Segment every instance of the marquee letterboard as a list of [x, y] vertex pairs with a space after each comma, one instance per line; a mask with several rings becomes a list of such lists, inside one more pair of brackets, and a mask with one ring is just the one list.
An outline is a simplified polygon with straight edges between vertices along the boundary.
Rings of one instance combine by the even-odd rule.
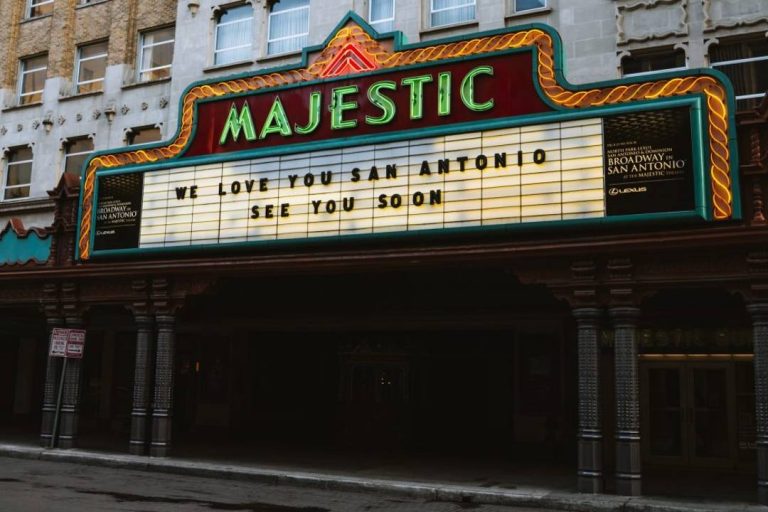
[[541, 27], [433, 46], [408, 47], [372, 38], [363, 23], [352, 14], [324, 46], [305, 51], [303, 68], [193, 85], [182, 99], [179, 131], [171, 143], [93, 157], [87, 167], [79, 244], [80, 257], [173, 248], [210, 248], [293, 239], [312, 239], [430, 231], [450, 233], [460, 229], [504, 228], [685, 218], [705, 220], [733, 217], [730, 174], [728, 88], [717, 105], [709, 88], [720, 83], [709, 75], [570, 90], [550, 65], [559, 59], [550, 33]]

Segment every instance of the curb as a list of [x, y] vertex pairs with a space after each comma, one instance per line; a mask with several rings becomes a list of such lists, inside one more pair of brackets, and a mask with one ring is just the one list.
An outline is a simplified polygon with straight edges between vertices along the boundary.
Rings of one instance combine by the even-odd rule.
[[302, 487], [343, 492], [361, 492], [422, 499], [426, 501], [433, 501], [555, 509], [574, 512], [768, 512], [768, 507], [743, 503], [724, 503], [712, 504], [645, 497], [629, 497], [610, 495], [594, 495], [551, 491], [546, 489], [533, 489], [525, 491], [512, 491], [508, 489], [369, 478], [311, 472], [269, 469], [250, 466], [229, 465], [176, 459], [93, 452], [74, 449], [66, 450], [17, 445], [0, 444], [0, 456], [54, 462], [64, 462], [143, 471], [213, 478], [223, 478], [285, 486]]

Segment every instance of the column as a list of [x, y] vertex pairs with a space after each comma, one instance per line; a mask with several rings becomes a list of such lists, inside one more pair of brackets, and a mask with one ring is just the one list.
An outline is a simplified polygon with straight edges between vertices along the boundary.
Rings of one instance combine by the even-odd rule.
[[[51, 436], [54, 420], [57, 396], [57, 390], [59, 374], [62, 364], [62, 358], [48, 356], [46, 369], [43, 398], [42, 416], [40, 442], [42, 446], [46, 447], [50, 446]], [[52, 330], [63, 325], [63, 319], [58, 317], [47, 317], [47, 329], [49, 344]]]
[[[67, 362], [62, 401], [61, 413], [59, 427], [59, 441], [58, 446], [65, 449], [75, 447], [77, 438], [79, 405], [81, 392], [81, 377], [82, 359], [78, 359], [70, 358]], [[83, 322], [81, 317], [66, 317], [66, 324], [68, 328], [79, 329], [83, 327]]]
[[755, 407], [757, 460], [758, 502], [763, 505], [768, 505], [768, 303], [760, 303], [747, 306], [752, 318], [753, 330], [755, 386]]
[[635, 307], [612, 307], [609, 312], [614, 329], [615, 389], [616, 399], [616, 493], [620, 495], [636, 496], [642, 494], [639, 410], [639, 394], [636, 327], [640, 311]]
[[601, 493], [603, 488], [602, 453], [602, 438], [600, 418], [599, 379], [599, 347], [598, 343], [600, 308], [577, 308], [572, 311], [577, 323], [578, 365], [578, 412], [579, 418], [578, 441], [578, 456], [577, 485], [579, 492], [590, 493]]
[[133, 402], [131, 417], [131, 432], [129, 446], [129, 453], [142, 456], [146, 453], [148, 424], [148, 418], [152, 369], [151, 365], [152, 335], [152, 317], [148, 315], [136, 315], [135, 322], [137, 327], [136, 340], [136, 353], [134, 377]]
[[174, 354], [175, 328], [174, 323], [175, 319], [173, 315], [157, 315], [156, 319], [157, 327], [157, 342], [154, 381], [155, 379], [152, 418], [152, 435], [150, 456], [163, 457], [168, 455], [171, 447], [172, 406], [173, 392]]

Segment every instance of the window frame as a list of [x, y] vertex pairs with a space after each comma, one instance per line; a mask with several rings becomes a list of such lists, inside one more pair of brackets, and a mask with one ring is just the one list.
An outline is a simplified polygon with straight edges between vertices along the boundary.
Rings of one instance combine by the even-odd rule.
[[[305, 6], [291, 8], [275, 13], [274, 14], [273, 9], [277, 2], [272, 2], [269, 7], [266, 37], [267, 41], [266, 48], [266, 53], [268, 56], [294, 53], [301, 50], [303, 46], [285, 51], [277, 52], [270, 52], [270, 44], [274, 42], [278, 42], [292, 39], [296, 39], [309, 36], [309, 15], [311, 0], [304, 0], [307, 2]], [[273, 39], [271, 37], [271, 29], [273, 16], [279, 16], [286, 13], [299, 11], [305, 9], [308, 11], [306, 32], [298, 34], [294, 34]]]
[[[32, 167], [34, 159], [34, 150], [29, 146], [22, 146], [10, 147], [3, 157], [5, 161], [3, 168], [4, 175], [2, 179], [2, 193], [0, 196], [0, 202], [11, 201], [15, 201], [27, 199], [31, 197], [32, 171]], [[10, 174], [10, 166], [15, 165], [28, 164], [30, 165], [30, 177], [27, 183], [8, 186], [8, 181]], [[9, 189], [23, 188], [24, 187], [29, 187], [29, 192], [25, 197], [6, 198], [6, 194]], [[17, 151], [28, 148], [30, 151], [31, 158], [27, 160], [22, 160], [14, 162], [10, 162], [12, 157]]]
[[[131, 127], [126, 130], [126, 145], [129, 146], [149, 144], [163, 141], [162, 127], [158, 125], [143, 125], [141, 126]], [[148, 131], [151, 130], [157, 130], [159, 137], [155, 140], [143, 142], [135, 142], [136, 135], [143, 131]]]
[[[108, 40], [100, 40], [91, 42], [77, 46], [76, 51], [74, 86], [75, 94], [85, 94], [104, 91], [103, 84], [101, 89], [97, 90], [80, 91], [80, 85], [87, 85], [99, 82], [105, 82], [106, 70], [108, 62]], [[80, 69], [82, 62], [104, 58], [105, 62], [105, 74], [100, 78], [82, 81], [80, 81]], [[82, 59], [82, 50], [87, 47], [97, 45], [106, 43], [106, 45], [104, 53]]]
[[526, 9], [517, 9], [517, 2], [520, 0], [512, 0], [513, 10], [514, 14], [526, 13], [530, 13], [547, 9], [551, 6], [548, 5], [548, 0], [543, 0], [544, 5]]
[[[250, 59], [245, 59], [223, 62], [217, 62], [217, 53], [245, 48], [251, 48], [251, 56], [253, 53], [253, 42], [254, 38], [253, 29], [253, 25], [255, 17], [255, 8], [251, 3], [247, 2], [246, 3], [234, 4], [226, 6], [222, 6], [220, 10], [216, 13], [214, 18], [215, 22], [214, 26], [213, 47], [213, 60], [212, 64], [215, 66], [224, 66], [241, 62], [247, 61]], [[249, 44], [221, 49], [217, 49], [219, 37], [219, 27], [245, 22], [250, 21], [250, 40]], [[242, 7], [249, 7], [251, 10], [251, 16], [247, 18], [239, 19], [227, 22], [220, 22], [221, 18], [227, 11]]]
[[[454, 25], [459, 25], [465, 23], [469, 23], [477, 21], [477, 0], [473, 0], [462, 5], [444, 8], [435, 10], [434, 5], [435, 0], [430, 0], [429, 23], [430, 28], [435, 28], [448, 27]], [[464, 8], [470, 6], [474, 7], [474, 16], [470, 19], [449, 23], [437, 25], [433, 23], [433, 14], [443, 12]]]
[[[171, 77], [172, 72], [173, 60], [175, 53], [175, 25], [168, 25], [145, 30], [139, 32], [137, 78], [137, 82], [149, 82], [155, 80], [160, 80]], [[167, 65], [144, 69], [144, 49], [168, 44], [172, 44], [173, 48], [171, 55], [171, 62]], [[145, 37], [149, 34], [163, 30], [174, 27], [171, 39], [157, 43], [145, 44]], [[154, 72], [161, 69], [168, 69], [168, 73], [167, 77], [142, 79], [142, 75], [146, 73]]]
[[[768, 61], [768, 54], [760, 56], [740, 59], [735, 59], [713, 62], [710, 54], [708, 50], [709, 67], [713, 69], [723, 66], [746, 64], [763, 61]], [[768, 97], [768, 92], [744, 94], [742, 95], [736, 95], [734, 90], [734, 99], [738, 108], [738, 102], [741, 100], [750, 100]], [[759, 40], [759, 38], [755, 37], [753, 38], [743, 38], [715, 44], [714, 46], [722, 45], [724, 46], [729, 45], [744, 44], [754, 40]], [[719, 71], [723, 73], [727, 75], [724, 71]]]
[[[373, 19], [373, 6], [374, 2], [379, 0], [369, 0], [368, 5], [368, 22], [377, 32], [381, 33], [385, 33], [390, 32], [394, 30], [395, 12], [396, 11], [395, 0], [392, 0], [392, 6], [391, 17], [375, 21]], [[381, 23], [385, 23], [390, 22], [392, 26], [389, 29], [382, 31], [379, 30], [376, 25]]]
[[[18, 87], [17, 101], [19, 105], [24, 105], [42, 103], [47, 76], [48, 60], [48, 53], [24, 57], [19, 59], [19, 74], [17, 87]], [[25, 75], [37, 72], [42, 70], [45, 70], [45, 77], [43, 80], [43, 88], [29, 92], [24, 92], [23, 88]], [[43, 56], [46, 56], [46, 63], [44, 67], [39, 67], [32, 69], [27, 69], [27, 62]], [[25, 101], [24, 98], [39, 94], [40, 94], [40, 98], [36, 100]]]
[[[619, 68], [621, 69], [621, 77], [626, 78], [646, 76], [670, 72], [683, 71], [688, 69], [688, 59], [685, 50], [678, 48], [672, 48], [670, 51], [675, 52], [679, 51], [682, 54], [684, 65], [668, 68], [630, 73], [624, 73], [624, 58], [627, 56], [622, 57], [619, 64]], [[644, 57], [652, 57], [656, 55], [661, 55], [667, 50], [661, 49], [662, 50], [654, 49], [656, 51], [640, 50], [636, 50], [637, 54], [633, 55], [630, 51], [630, 56], [635, 58]]]
[[42, 0], [38, 1], [34, 0], [29, 0], [26, 4], [26, 19], [30, 19], [37, 18], [50, 15], [52, 14], [53, 7], [51, 7], [51, 11], [40, 14], [32, 14], [33, 9], [38, 8], [42, 6], [54, 4], [54, 0]]
[[[70, 157], [92, 154], [95, 150], [95, 146], [94, 146], [92, 137], [86, 135], [84, 136], [69, 137], [64, 145], [64, 160], [62, 168], [62, 174], [67, 173], [67, 162]], [[90, 140], [91, 142], [92, 149], [88, 151], [75, 152], [73, 153], [69, 152], [69, 148], [75, 143], [84, 140]], [[76, 175], [83, 177], [79, 171]]]

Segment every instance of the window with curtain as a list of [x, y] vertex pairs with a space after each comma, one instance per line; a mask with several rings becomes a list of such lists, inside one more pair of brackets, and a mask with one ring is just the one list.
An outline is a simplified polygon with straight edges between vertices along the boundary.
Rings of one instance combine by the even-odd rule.
[[11, 199], [16, 199], [29, 197], [30, 193], [30, 189], [32, 165], [32, 150], [28, 147], [18, 147], [10, 150], [7, 154], [6, 159], [5, 174], [3, 198], [6, 200]]
[[278, 54], [301, 50], [307, 43], [309, 28], [309, 0], [279, 0], [270, 6], [267, 54]]
[[42, 97], [47, 73], [47, 55], [20, 59], [19, 93], [19, 103], [23, 105], [42, 101]]
[[736, 97], [738, 110], [749, 109], [756, 107], [768, 91], [768, 41], [762, 34], [754, 39], [718, 44], [709, 48], [710, 63], [712, 67], [726, 74], [733, 84]]
[[460, 23], [474, 20], [475, 16], [476, 0], [430, 0], [430, 18], [431, 26], [435, 27]]
[[220, 11], [216, 24], [215, 37], [214, 64], [219, 65], [252, 59], [252, 45], [253, 7], [247, 4], [227, 8]]
[[369, 23], [374, 29], [380, 33], [392, 31], [394, 28], [394, 0], [370, 0], [369, 7]]
[[681, 49], [674, 49], [668, 48], [668, 49], [639, 52], [623, 58], [621, 64], [623, 76], [627, 77], [666, 71], [678, 70], [686, 68], [685, 59], [685, 52]]
[[76, 75], [75, 79], [76, 85], [76, 93], [82, 93], [98, 91], [102, 91], [107, 61], [107, 50], [108, 44], [105, 40], [101, 42], [85, 45], [78, 47], [77, 52]]
[[71, 140], [66, 143], [65, 147], [64, 172], [80, 176], [83, 164], [94, 149], [92, 138], [84, 137], [80, 137]]
[[522, 12], [530, 10], [545, 8], [547, 5], [547, 0], [513, 0], [514, 4], [514, 12]]
[[171, 73], [171, 69], [174, 51], [174, 26], [143, 32], [141, 35], [141, 40], [139, 74], [139, 81], [145, 81], [156, 80], [169, 77]]

